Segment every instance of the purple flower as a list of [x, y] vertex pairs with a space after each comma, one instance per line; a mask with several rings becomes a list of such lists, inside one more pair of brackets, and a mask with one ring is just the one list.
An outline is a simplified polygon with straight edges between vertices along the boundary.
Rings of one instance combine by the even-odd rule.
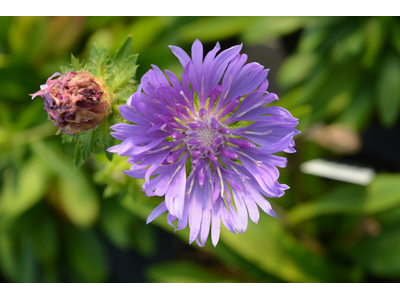
[[257, 63], [245, 63], [248, 56], [239, 54], [242, 46], [234, 46], [216, 55], [220, 48], [219, 43], [203, 58], [203, 46], [197, 39], [192, 46], [192, 59], [179, 47], [169, 46], [183, 67], [182, 82], [170, 71], [166, 71], [168, 79], [158, 67], [154, 66], [142, 78], [138, 89], [127, 101], [127, 105], [120, 107], [120, 114], [134, 125], [120, 123], [111, 127], [114, 131], [112, 136], [123, 142], [107, 150], [123, 156], [129, 156], [127, 161], [132, 164], [130, 171], [124, 171], [128, 176], [145, 179], [143, 189], [148, 196], [165, 196], [165, 200], [149, 215], [147, 224], [168, 210], [167, 220], [170, 225], [178, 218], [177, 230], [184, 229], [189, 223], [190, 231], [189, 243], [195, 241], [203, 247], [211, 229], [211, 240], [215, 247], [219, 239], [221, 222], [233, 233], [242, 233], [247, 229], [248, 216], [257, 224], [259, 217], [258, 206], [269, 215], [277, 217], [265, 197], [281, 197], [289, 187], [278, 182], [279, 172], [277, 167], [286, 167], [286, 158], [272, 155], [281, 151], [295, 153], [293, 136], [300, 132], [294, 128], [299, 123], [285, 108], [266, 105], [279, 98], [275, 94], [267, 92], [268, 82], [266, 69]]
[[30, 95], [33, 99], [38, 96], [44, 97], [44, 108], [53, 124], [60, 128], [57, 134], [64, 130], [67, 134], [72, 135], [82, 131], [85, 131], [99, 125], [111, 110], [111, 100], [104, 83], [101, 79], [95, 77], [90, 73], [83, 71], [71, 71], [62, 75], [58, 72], [53, 74], [47, 81], [46, 84], [40, 86], [42, 90]]

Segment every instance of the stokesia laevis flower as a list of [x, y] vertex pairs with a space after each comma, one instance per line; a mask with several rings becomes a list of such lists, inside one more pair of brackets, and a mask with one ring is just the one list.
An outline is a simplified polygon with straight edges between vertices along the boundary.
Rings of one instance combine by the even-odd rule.
[[170, 225], [178, 218], [177, 229], [183, 229], [189, 224], [190, 230], [189, 243], [195, 241], [203, 247], [211, 229], [211, 240], [215, 247], [219, 239], [221, 222], [233, 233], [242, 233], [247, 229], [248, 216], [256, 224], [259, 219], [258, 206], [269, 215], [277, 217], [265, 197], [281, 197], [289, 187], [278, 182], [279, 172], [277, 167], [286, 167], [286, 158], [272, 155], [281, 151], [295, 153], [293, 136], [300, 132], [294, 128], [299, 123], [286, 109], [266, 104], [278, 99], [276, 94], [268, 93], [267, 69], [257, 63], [245, 63], [248, 56], [239, 54], [241, 45], [230, 48], [216, 55], [220, 48], [219, 44], [203, 58], [203, 46], [197, 39], [192, 46], [192, 59], [179, 47], [169, 46], [184, 68], [181, 83], [172, 72], [166, 71], [168, 79], [158, 67], [154, 65], [142, 78], [137, 91], [127, 101], [127, 105], [120, 107], [120, 114], [134, 125], [120, 123], [112, 126], [112, 136], [123, 142], [108, 150], [123, 156], [129, 156], [127, 161], [132, 164], [130, 170], [123, 172], [132, 177], [146, 179], [143, 188], [148, 196], [165, 196], [165, 200], [148, 217], [147, 224], [168, 210], [167, 220]]
[[55, 126], [59, 127], [58, 135], [62, 130], [70, 135], [93, 128], [101, 123], [111, 110], [111, 100], [104, 83], [101, 79], [94, 77], [90, 72], [83, 71], [74, 71], [68, 72], [62, 75], [58, 72], [54, 73], [47, 81], [46, 84], [40, 86], [41, 90], [31, 95], [33, 99], [38, 96], [44, 97], [44, 108], [48, 114], [49, 118]]

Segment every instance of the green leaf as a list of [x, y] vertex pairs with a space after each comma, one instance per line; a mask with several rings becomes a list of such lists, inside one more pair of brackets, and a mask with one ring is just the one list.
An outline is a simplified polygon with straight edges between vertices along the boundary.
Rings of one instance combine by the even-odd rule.
[[[93, 45], [88, 62], [84, 68], [98, 78], [102, 78], [105, 82], [109, 93], [115, 106], [126, 100], [136, 89], [133, 79], [136, 73], [137, 66], [136, 63], [138, 55], [132, 53], [132, 36], [128, 36], [124, 42], [114, 55], [110, 56], [105, 47], [99, 51], [97, 46]], [[111, 161], [113, 155], [105, 150], [114, 145], [115, 141], [110, 134], [110, 126], [114, 124], [116, 118], [113, 110], [108, 117], [104, 119], [102, 123], [94, 128], [86, 131], [75, 134], [75, 153], [73, 161], [76, 168], [80, 168], [93, 153], [105, 152], [107, 158]], [[71, 66], [64, 69], [69, 71], [73, 70], [78, 71], [82, 69], [82, 63], [71, 54]], [[72, 142], [74, 138], [66, 135], [63, 132], [62, 138], [63, 142]]]
[[392, 127], [397, 121], [399, 117], [400, 109], [400, 58], [396, 55], [390, 55], [386, 57], [386, 58], [382, 66], [379, 76], [377, 85], [377, 89], [378, 111], [380, 118], [384, 126], [388, 127]]
[[292, 16], [288, 17], [275, 17], [258, 17], [256, 22], [253, 22], [251, 26], [248, 26], [242, 36], [243, 40], [246, 44], [261, 44], [266, 41], [275, 38], [288, 34], [300, 29], [308, 23], [315, 21], [314, 18], [306, 17], [296, 17]]
[[76, 142], [75, 149], [74, 162], [75, 168], [78, 168], [82, 166], [82, 165], [88, 158], [92, 152], [97, 146], [95, 142], [95, 135], [94, 133], [95, 129], [84, 131], [76, 134]]
[[[98, 199], [90, 186], [87, 182], [79, 183], [76, 179], [72, 180], [65, 180], [65, 178], [61, 178], [57, 180], [57, 186], [59, 190], [59, 200], [65, 212], [72, 222], [81, 227], [87, 227], [94, 223], [98, 215], [99, 209]], [[76, 177], [83, 178], [83, 175], [77, 172]]]
[[16, 281], [18, 270], [18, 263], [16, 247], [15, 242], [4, 230], [0, 230], [0, 266], [3, 274], [7, 277], [12, 281]]
[[364, 86], [361, 91], [356, 94], [353, 100], [338, 118], [337, 122], [348, 125], [357, 130], [361, 130], [361, 129], [365, 124], [368, 120], [368, 118], [371, 114], [373, 107], [374, 101], [370, 86]]
[[33, 156], [25, 162], [16, 179], [12, 177], [6, 179], [0, 195], [0, 215], [8, 219], [15, 218], [25, 212], [43, 198], [46, 192], [49, 175], [49, 171], [41, 162], [37, 157]]
[[310, 73], [317, 63], [318, 63], [319, 59], [317, 55], [310, 53], [299, 53], [292, 56], [286, 59], [280, 68], [278, 74], [277, 79], [279, 84], [283, 87], [288, 88], [293, 86], [299, 83], [308, 77]]
[[72, 53], [71, 56], [71, 66], [74, 71], [79, 71], [83, 69], [82, 64], [83, 63], [80, 63], [78, 58], [76, 58]]
[[106, 150], [114, 145], [115, 140], [113, 138], [110, 134], [110, 130], [112, 115], [108, 116], [101, 124], [94, 128], [90, 130], [82, 132], [76, 134], [76, 144], [75, 149], [74, 162], [75, 168], [80, 168], [86, 161], [92, 153], [98, 153], [104, 151], [107, 157], [111, 162], [112, 158], [112, 153], [107, 152]]
[[151, 282], [166, 283], [202, 283], [235, 282], [235, 279], [223, 275], [198, 263], [196, 263], [189, 261], [175, 261], [173, 262], [162, 263], [156, 264], [151, 266], [146, 269], [146, 276]]
[[114, 244], [120, 248], [124, 249], [128, 248], [131, 244], [134, 232], [133, 230], [134, 218], [129, 212], [112, 199], [113, 200], [104, 201], [101, 213], [100, 220], [100, 226], [103, 231], [107, 236]]
[[[68, 261], [72, 269], [86, 282], [91, 282], [95, 283], [104, 282], [107, 280], [109, 269], [106, 252], [103, 245], [98, 237], [92, 231], [86, 230], [81, 230], [77, 229], [72, 226], [68, 226], [66, 233], [66, 252]], [[76, 282], [76, 278], [70, 278], [75, 282]]]
[[4, 230], [0, 230], [0, 266], [4, 274], [11, 282], [26, 283], [38, 282], [38, 270], [32, 250], [26, 236], [18, 237], [13, 236]]
[[96, 45], [93, 45], [90, 55], [90, 61], [89, 59], [88, 69], [91, 74], [95, 77], [100, 78], [100, 77], [104, 77], [107, 67], [107, 58], [108, 54], [106, 48], [107, 47], [103, 47], [101, 51], [99, 51]]
[[352, 249], [349, 252], [353, 259], [365, 269], [377, 276], [392, 277], [400, 278], [400, 258], [399, 254], [400, 250], [400, 229], [393, 229], [395, 230], [385, 231], [377, 237], [371, 238], [357, 245]]
[[391, 31], [390, 40], [393, 46], [396, 50], [399, 55], [400, 53], [400, 25], [396, 18], [395, 18], [391, 24]]
[[365, 27], [366, 35], [366, 43], [365, 45], [366, 49], [365, 54], [362, 60], [363, 65], [369, 68], [374, 64], [376, 59], [378, 56], [379, 52], [383, 46], [385, 37], [385, 33], [384, 22], [378, 17], [370, 17]]
[[400, 174], [379, 174], [367, 188], [355, 185], [347, 184], [339, 187], [325, 195], [306, 203], [297, 205], [287, 215], [288, 221], [293, 225], [322, 215], [333, 214], [375, 214], [395, 207], [400, 204]]
[[240, 34], [246, 30], [246, 28], [254, 22], [256, 18], [252, 17], [234, 16], [226, 16], [222, 17], [202, 17], [179, 28], [177, 33], [179, 37], [180, 35], [184, 41], [192, 43], [195, 39], [199, 39], [204, 43], [210, 42], [214, 42], [218, 40], [223, 40]]
[[[127, 38], [116, 53], [111, 59], [110, 72], [111, 74], [109, 78], [107, 78], [106, 82], [110, 89], [110, 93], [117, 93], [122, 89], [127, 89], [132, 88], [131, 84], [133, 84], [133, 79], [136, 73], [137, 66], [136, 63], [138, 55], [136, 54], [132, 55], [132, 36], [128, 36]], [[130, 91], [133, 93], [133, 90]]]
[[62, 143], [70, 143], [75, 140], [75, 137], [73, 135], [69, 135], [62, 131], [61, 134], [62, 139]]
[[221, 226], [221, 241], [228, 245], [232, 250], [257, 266], [266, 272], [279, 278], [287, 282], [333, 282], [346, 277], [344, 269], [324, 259], [318, 255], [310, 252], [301, 245], [282, 225], [278, 220], [266, 215], [261, 215], [258, 225], [250, 221], [248, 227], [245, 233], [237, 236]]
[[85, 227], [92, 225], [98, 217], [99, 211], [99, 200], [95, 190], [92, 185], [85, 176], [82, 170], [74, 170], [73, 165], [66, 162], [70, 160], [59, 152], [50, 148], [45, 142], [39, 142], [30, 145], [35, 154], [41, 159], [42, 163], [52, 169], [54, 173], [58, 175], [56, 182], [56, 186], [60, 191], [59, 197], [60, 203], [66, 214], [70, 219], [74, 223], [78, 226]]
[[133, 238], [133, 245], [136, 251], [142, 255], [142, 256], [147, 258], [152, 257], [156, 254], [157, 244], [156, 232], [154, 231], [154, 227], [146, 225], [141, 219], [139, 222], [136, 222], [134, 235]]
[[122, 67], [122, 66], [126, 59], [127, 59], [131, 56], [132, 52], [132, 37], [131, 35], [126, 38], [126, 39], [120, 47], [116, 52], [115, 57], [114, 55], [113, 61], [118, 67]]
[[56, 227], [56, 223], [52, 216], [45, 214], [36, 220], [35, 226], [29, 229], [29, 238], [38, 260], [44, 265], [48, 266], [55, 263], [59, 249], [59, 236]]
[[[298, 242], [294, 238], [277, 220], [268, 216], [264, 215], [259, 219], [259, 224], [249, 223], [246, 233], [238, 236], [230, 232], [221, 224], [221, 237], [220, 242], [224, 243], [235, 253], [267, 273], [281, 280], [289, 282], [331, 282], [336, 280], [342, 276], [346, 277], [341, 268], [333, 265], [323, 259], [317, 255], [313, 254], [307, 250]], [[134, 214], [145, 220], [155, 207], [149, 203], [152, 199], [133, 201], [127, 196], [122, 204]], [[165, 215], [162, 215], [151, 222], [156, 225], [172, 233], [174, 229], [167, 222]], [[189, 235], [189, 228], [175, 232], [178, 237], [187, 242]], [[213, 253], [214, 249], [209, 239], [202, 251]]]

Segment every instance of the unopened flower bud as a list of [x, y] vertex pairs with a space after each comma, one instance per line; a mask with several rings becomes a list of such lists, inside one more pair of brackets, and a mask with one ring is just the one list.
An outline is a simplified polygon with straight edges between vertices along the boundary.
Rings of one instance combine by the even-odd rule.
[[[58, 135], [62, 130], [70, 135], [93, 128], [101, 123], [111, 110], [111, 99], [104, 82], [100, 78], [95, 78], [92, 74], [82, 70], [83, 71], [74, 71], [68, 72], [62, 75], [58, 72], [54, 74], [47, 80], [46, 84], [40, 86], [41, 90], [31, 95], [33, 100], [36, 96], [44, 97], [44, 107], [54, 125], [60, 128], [57, 133]], [[57, 76], [58, 78], [52, 79]]]

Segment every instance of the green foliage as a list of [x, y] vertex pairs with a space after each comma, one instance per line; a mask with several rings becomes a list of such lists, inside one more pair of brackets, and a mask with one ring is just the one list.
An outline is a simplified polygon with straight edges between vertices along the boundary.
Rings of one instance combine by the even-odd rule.
[[33, 151], [42, 161], [48, 168], [52, 168], [54, 173], [58, 174], [58, 178], [56, 185], [59, 190], [60, 199], [60, 204], [71, 221], [78, 226], [85, 227], [90, 226], [97, 218], [99, 211], [99, 200], [95, 190], [93, 188], [81, 170], [74, 170], [72, 166], [66, 162], [61, 153], [53, 152], [45, 143], [36, 143], [31, 145]]
[[293, 225], [303, 221], [322, 215], [343, 213], [344, 214], [375, 214], [390, 209], [394, 208], [400, 205], [400, 174], [379, 174], [370, 185], [366, 188], [349, 184], [341, 186], [334, 190], [323, 196], [301, 205], [297, 205], [288, 215], [288, 219]]
[[384, 125], [388, 127], [392, 127], [397, 121], [399, 117], [400, 109], [400, 85], [397, 83], [400, 82], [400, 60], [398, 55], [391, 54], [386, 57], [382, 66], [379, 76], [377, 87], [378, 110], [380, 114], [380, 117]]
[[85, 282], [103, 282], [107, 280], [108, 272], [108, 268], [107, 256], [100, 240], [93, 232], [84, 230], [77, 229], [71, 226], [72, 227], [67, 228], [66, 234], [67, 246], [66, 252], [68, 261], [71, 267], [71, 272], [77, 276], [74, 280]]
[[[310, 128], [317, 123], [337, 123], [349, 126], [360, 136], [376, 118], [389, 129], [399, 125], [400, 21], [392, 17], [0, 17], [0, 278], [10, 282], [104, 282], [116, 280], [113, 276], [120, 266], [112, 264], [117, 251], [117, 260], [134, 252], [144, 269], [129, 268], [128, 273], [141, 276], [145, 282], [398, 282], [400, 275], [399, 245], [400, 209], [399, 173], [380, 170], [370, 185], [363, 187], [304, 174], [298, 169], [301, 162], [316, 158], [343, 158], [309, 139]], [[147, 197], [142, 190], [143, 180], [128, 177], [121, 171], [130, 169], [125, 157], [113, 156], [104, 150], [114, 145], [115, 140], [109, 134], [111, 125], [121, 121], [117, 108], [136, 90], [135, 77], [140, 78], [153, 64], [181, 75], [182, 68], [167, 46], [176, 45], [189, 52], [193, 41], [198, 37], [209, 49], [217, 43], [243, 43], [245, 47], [281, 44], [283, 37], [291, 38], [295, 32], [299, 39], [296, 48], [283, 62], [278, 70], [271, 67], [270, 84], [276, 79], [281, 88], [277, 105], [287, 108], [300, 122], [298, 128], [303, 133], [296, 138], [296, 154], [288, 155], [288, 167], [280, 170], [280, 181], [292, 187], [280, 199], [269, 199], [278, 216], [276, 219], [261, 213], [259, 224], [250, 223], [245, 234], [235, 235], [221, 226], [221, 238], [216, 248], [208, 241], [203, 249], [194, 242], [188, 250], [189, 229], [175, 231], [167, 222], [165, 213], [146, 226], [147, 215], [164, 199], [157, 197]], [[61, 66], [61, 72], [85, 69], [105, 82], [114, 101], [113, 111], [103, 123], [94, 129], [71, 136], [65, 134], [54, 136], [56, 129], [48, 120], [39, 97], [31, 101], [29, 95]], [[277, 78], [271, 76], [273, 71], [278, 71]], [[399, 138], [394, 131], [393, 139]]]
[[388, 277], [395, 282], [398, 282], [400, 271], [400, 258], [398, 254], [400, 250], [400, 233], [399, 229], [393, 229], [383, 233], [377, 237], [373, 237], [366, 240], [351, 249], [350, 254], [359, 265], [376, 276]]
[[[71, 64], [67, 67], [61, 67], [62, 72], [85, 70], [92, 73], [95, 77], [103, 79], [105, 82], [112, 100], [112, 105], [116, 106], [124, 103], [128, 97], [134, 92], [134, 79], [137, 67], [136, 63], [138, 54], [132, 55], [132, 37], [128, 36], [124, 42], [114, 55], [110, 55], [104, 47], [100, 50], [93, 44], [88, 62], [85, 66], [75, 56], [71, 54]], [[86, 161], [92, 153], [97, 153], [104, 152], [111, 161], [113, 155], [105, 150], [114, 145], [114, 140], [110, 135], [110, 126], [116, 123], [116, 117], [114, 108], [109, 116], [99, 125], [92, 129], [82, 132], [77, 133], [74, 138], [68, 137], [63, 133], [62, 142], [76, 142], [75, 149], [74, 164], [76, 168], [80, 168]]]
[[155, 265], [149, 267], [146, 272], [148, 277], [151, 282], [168, 283], [174, 283], [178, 282], [183, 283], [210, 283], [235, 282], [233, 278], [228, 278], [221, 274], [217, 274], [212, 270], [208, 269], [200, 264], [195, 263], [190, 261], [183, 261], [163, 263]]

